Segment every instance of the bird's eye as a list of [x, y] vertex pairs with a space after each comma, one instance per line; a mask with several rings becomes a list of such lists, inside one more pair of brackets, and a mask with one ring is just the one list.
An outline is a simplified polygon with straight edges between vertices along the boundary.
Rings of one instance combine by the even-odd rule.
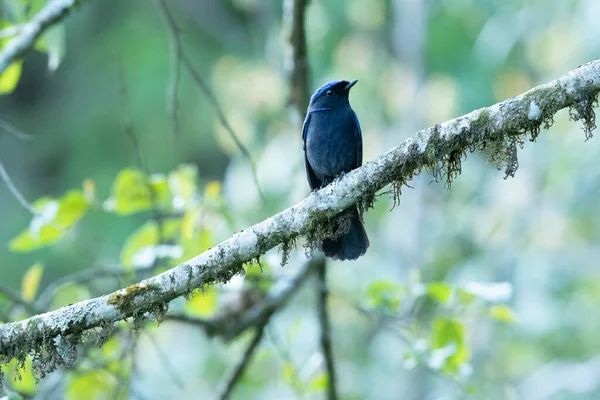
[[332, 96], [334, 93], [334, 91], [330, 89], [331, 90], [329, 90], [325, 93], [329, 96]]

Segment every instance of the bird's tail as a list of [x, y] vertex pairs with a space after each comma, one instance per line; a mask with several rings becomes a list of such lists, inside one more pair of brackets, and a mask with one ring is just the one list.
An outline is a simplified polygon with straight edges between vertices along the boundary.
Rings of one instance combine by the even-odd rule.
[[[341, 235], [335, 239], [325, 239], [321, 244], [320, 249], [326, 257], [329, 257], [335, 260], [354, 260], [363, 255], [369, 246], [369, 240], [363, 225], [359, 214], [357, 208], [353, 208], [344, 212], [350, 215], [345, 216], [350, 219], [350, 227], [349, 231]], [[339, 221], [332, 226], [335, 233], [339, 227]]]

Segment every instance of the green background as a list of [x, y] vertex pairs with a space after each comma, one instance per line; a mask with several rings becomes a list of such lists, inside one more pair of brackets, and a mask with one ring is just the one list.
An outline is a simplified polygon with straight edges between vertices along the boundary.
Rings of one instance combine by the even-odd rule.
[[[589, 399], [600, 397], [599, 353], [600, 299], [600, 150], [596, 137], [586, 142], [580, 123], [570, 122], [567, 109], [556, 114], [554, 125], [519, 152], [520, 167], [514, 179], [505, 177], [480, 154], [469, 155], [450, 191], [423, 172], [403, 192], [400, 205], [390, 212], [392, 199], [383, 195], [365, 218], [371, 246], [367, 254], [354, 263], [329, 262], [334, 350], [337, 358], [339, 391], [343, 399], [460, 398], [467, 393], [476, 398]], [[248, 163], [219, 124], [214, 109], [186, 71], [182, 71], [179, 95], [179, 132], [175, 136], [165, 108], [170, 62], [166, 26], [152, 1], [87, 1], [64, 20], [66, 54], [56, 72], [48, 72], [46, 55], [34, 51], [25, 58], [21, 79], [13, 92], [0, 97], [0, 117], [36, 138], [28, 143], [3, 133], [0, 139], [0, 158], [16, 185], [30, 202], [44, 196], [58, 197], [91, 179], [98, 200], [109, 198], [116, 175], [125, 168], [137, 168], [134, 146], [122, 125], [119, 73], [128, 92], [132, 127], [151, 173], [168, 174], [182, 164], [196, 165], [199, 193], [208, 182], [221, 181], [223, 209], [204, 222], [213, 244], [303, 199], [309, 193], [304, 174], [300, 126], [286, 107], [285, 45], [281, 2], [251, 0], [167, 1], [180, 28], [183, 47], [215, 94], [233, 128], [252, 155], [266, 202], [260, 200]], [[306, 13], [311, 92], [331, 79], [359, 79], [349, 99], [362, 125], [365, 163], [424, 128], [527, 91], [596, 58], [600, 50], [600, 4], [595, 0], [426, 0], [312, 0]], [[56, 244], [29, 253], [10, 252], [7, 243], [29, 225], [31, 214], [20, 206], [5, 185], [0, 185], [0, 244], [0, 284], [20, 290], [25, 271], [36, 262], [44, 264], [41, 289], [61, 276], [86, 269], [119, 266], [124, 241], [152, 216], [147, 212], [124, 216], [93, 209]], [[131, 386], [143, 397], [204, 398], [213, 394], [224, 372], [236, 363], [248, 338], [244, 336], [231, 344], [208, 338], [196, 328], [167, 322], [142, 333], [135, 351], [137, 370]], [[322, 398], [318, 331], [312, 282], [271, 324], [274, 338], [266, 339], [233, 397], [237, 398]], [[487, 286], [477, 304], [459, 300], [460, 288], [474, 282], [507, 282], [512, 295], [502, 301], [509, 315], [493, 313], [494, 288]], [[73, 398], [84, 398], [89, 387], [112, 388], [118, 374], [106, 369], [87, 368], [88, 383], [65, 383]], [[428, 358], [413, 357], [423, 343], [442, 348], [453, 337], [468, 359], [453, 356], [439, 369]], [[305, 258], [301, 245], [283, 269], [276, 250], [263, 257], [270, 273], [284, 277]], [[352, 303], [393, 315], [391, 329], [378, 318], [363, 318]], [[240, 287], [233, 285], [216, 288], [217, 308]], [[115, 281], [90, 285], [89, 297], [115, 290]], [[440, 301], [439, 292], [452, 291], [452, 301]], [[151, 340], [157, 341], [170, 362], [160, 356]], [[437, 293], [422, 301], [422, 288]], [[458, 334], [452, 321], [461, 321]]]

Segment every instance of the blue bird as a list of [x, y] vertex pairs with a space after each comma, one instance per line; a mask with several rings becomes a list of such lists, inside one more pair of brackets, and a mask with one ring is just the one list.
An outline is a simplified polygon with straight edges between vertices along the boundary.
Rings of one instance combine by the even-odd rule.
[[[336, 176], [350, 171], [362, 165], [362, 138], [360, 126], [357, 116], [349, 104], [349, 91], [356, 84], [357, 80], [348, 81], [347, 80], [327, 82], [312, 95], [303, 126], [303, 137], [306, 173], [309, 185], [312, 190], [318, 189], [331, 183]], [[346, 260], [354, 260], [363, 255], [369, 246], [369, 241], [363, 225], [357, 208], [353, 207], [343, 212], [340, 219], [335, 222], [332, 230], [335, 234], [340, 227], [340, 221], [344, 220], [349, 222], [349, 231], [334, 239], [324, 239], [319, 246], [324, 255], [333, 259]]]

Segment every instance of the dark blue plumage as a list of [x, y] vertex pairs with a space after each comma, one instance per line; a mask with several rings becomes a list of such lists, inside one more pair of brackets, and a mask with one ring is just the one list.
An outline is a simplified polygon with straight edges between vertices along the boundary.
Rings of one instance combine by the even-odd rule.
[[[355, 113], [350, 106], [348, 97], [350, 89], [357, 81], [336, 81], [328, 82], [316, 91], [311, 98], [304, 123], [303, 130], [303, 137], [305, 157], [305, 164], [308, 182], [311, 189], [318, 189], [332, 182], [334, 178], [342, 173], [346, 173], [362, 165], [362, 138], [359, 121]], [[321, 243], [320, 248], [327, 257], [342, 260], [354, 260], [365, 253], [369, 245], [369, 241], [361, 221], [358, 211], [355, 207], [343, 212], [341, 220], [350, 221], [350, 230], [333, 240], [327, 239]], [[333, 229], [334, 233], [340, 227], [336, 225]]]

